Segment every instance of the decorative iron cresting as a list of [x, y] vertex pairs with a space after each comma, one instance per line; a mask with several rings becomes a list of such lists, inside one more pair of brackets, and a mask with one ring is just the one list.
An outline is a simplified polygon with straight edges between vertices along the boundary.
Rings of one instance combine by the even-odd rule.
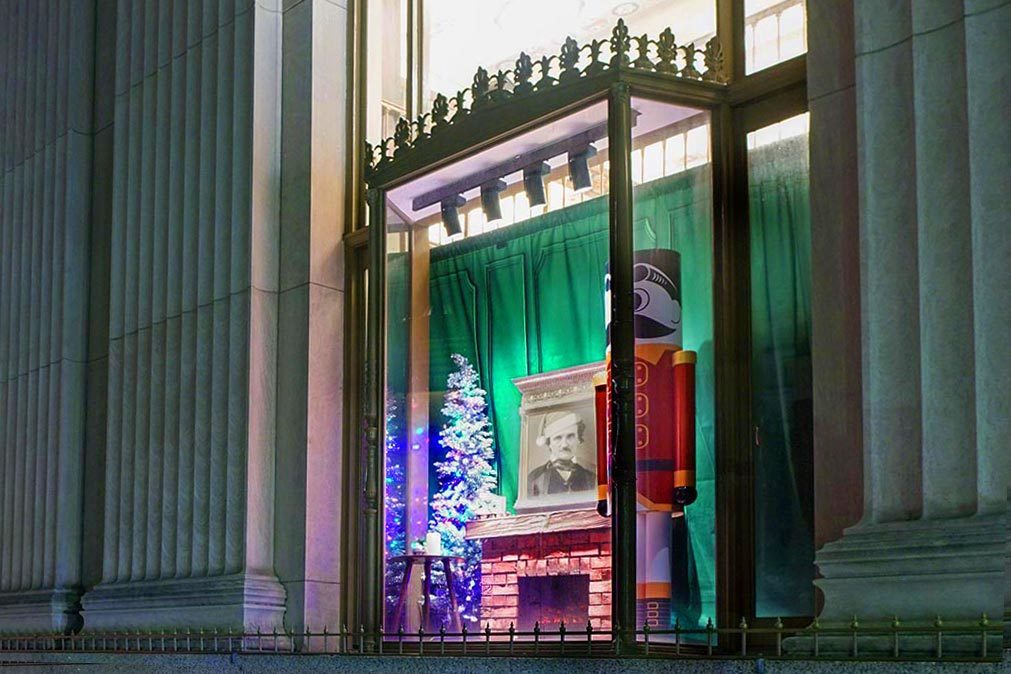
[[366, 179], [417, 148], [438, 137], [454, 124], [472, 116], [484, 114], [504, 102], [607, 72], [625, 69], [643, 72], [654, 72], [682, 79], [726, 84], [723, 51], [716, 37], [709, 39], [701, 51], [692, 43], [679, 46], [671, 29], [667, 27], [656, 40], [644, 35], [632, 37], [623, 19], [619, 19], [609, 39], [596, 39], [581, 46], [571, 37], [566, 38], [558, 55], [546, 55], [535, 60], [525, 52], [520, 54], [513, 69], [490, 73], [483, 67], [478, 68], [471, 86], [449, 97], [440, 93], [433, 99], [431, 111], [420, 115], [414, 121], [401, 117], [397, 122], [393, 136], [374, 146], [366, 142], [364, 158]]

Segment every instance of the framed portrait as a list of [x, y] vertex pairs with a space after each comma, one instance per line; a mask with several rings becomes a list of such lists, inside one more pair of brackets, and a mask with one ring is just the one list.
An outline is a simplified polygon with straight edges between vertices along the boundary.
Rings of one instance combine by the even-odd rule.
[[519, 412], [521, 421], [517, 500], [515, 506], [516, 513], [596, 507], [596, 492], [596, 436], [593, 376], [607, 367], [602, 361], [512, 380], [522, 396]]

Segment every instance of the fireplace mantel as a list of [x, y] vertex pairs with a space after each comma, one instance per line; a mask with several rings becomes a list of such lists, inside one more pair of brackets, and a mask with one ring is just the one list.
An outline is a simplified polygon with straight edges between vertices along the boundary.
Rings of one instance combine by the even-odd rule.
[[466, 527], [466, 538], [474, 540], [559, 532], [578, 530], [582, 531], [594, 529], [610, 529], [610, 519], [602, 517], [593, 509], [502, 516], [488, 517], [469, 522]]

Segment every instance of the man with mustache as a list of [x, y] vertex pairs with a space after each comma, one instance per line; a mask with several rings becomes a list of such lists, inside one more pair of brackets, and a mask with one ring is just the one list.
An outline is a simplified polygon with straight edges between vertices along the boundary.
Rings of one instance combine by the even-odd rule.
[[537, 439], [538, 446], [548, 447], [549, 457], [546, 463], [532, 470], [528, 476], [528, 496], [538, 496], [552, 494], [593, 490], [596, 485], [596, 476], [594, 472], [580, 465], [576, 458], [576, 451], [584, 443], [585, 424], [579, 416], [571, 412], [550, 412], [542, 418], [541, 431]]

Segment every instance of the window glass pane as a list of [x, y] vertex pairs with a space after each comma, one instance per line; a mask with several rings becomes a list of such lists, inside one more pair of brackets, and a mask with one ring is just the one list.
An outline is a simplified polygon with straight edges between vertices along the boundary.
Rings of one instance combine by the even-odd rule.
[[[674, 635], [658, 633], [678, 625], [687, 630], [705, 626], [709, 618], [716, 622], [714, 401], [713, 304], [713, 255], [711, 166], [708, 162], [709, 113], [634, 97], [631, 108], [640, 113], [633, 128], [633, 147], [643, 149], [644, 179], [656, 146], [669, 147], [678, 158], [661, 164], [667, 175], [639, 185], [634, 191], [634, 219], [636, 327], [636, 364], [637, 618], [638, 627], [647, 624], [656, 632], [650, 641], [672, 640]], [[687, 136], [691, 161], [685, 171], [684, 140]]]
[[804, 0], [745, 0], [745, 70], [748, 74], [776, 64], [807, 52], [806, 35], [806, 13]]
[[664, 171], [667, 176], [685, 169], [685, 134], [677, 133], [666, 139], [665, 144]]
[[[602, 102], [403, 184], [387, 194], [386, 439], [386, 629], [393, 639], [400, 625], [413, 634], [422, 622], [431, 635], [444, 623], [451, 633], [466, 625], [472, 634], [485, 627], [530, 631], [537, 620], [546, 631], [556, 631], [561, 623], [609, 629], [611, 613], [611, 520], [598, 515], [597, 430], [593, 375], [605, 370], [605, 274], [609, 253], [609, 207], [605, 189], [597, 194], [584, 187], [608, 155], [606, 132], [572, 159], [567, 152], [574, 139], [606, 126], [606, 104]], [[557, 192], [542, 215], [531, 214], [530, 201], [539, 201], [541, 181], [523, 179], [524, 169], [532, 169]], [[425, 591], [421, 578], [426, 563], [432, 564]], [[467, 218], [455, 235], [457, 214]], [[448, 591], [443, 558], [451, 569]], [[446, 236], [431, 234], [435, 226]]]
[[633, 36], [647, 33], [654, 38], [667, 27], [672, 27], [680, 44], [694, 43], [699, 47], [716, 33], [715, 0], [638, 0], [634, 3], [609, 0], [426, 0], [424, 7], [425, 68], [423, 85], [428, 101], [438, 93], [449, 95], [470, 85], [476, 68], [483, 65], [489, 72], [511, 69], [519, 53], [524, 51], [533, 56], [556, 53], [568, 35], [583, 45], [594, 39], [607, 38], [618, 18], [624, 18]]
[[709, 134], [709, 126], [707, 124], [691, 128], [686, 134], [686, 166], [690, 168], [709, 163], [709, 153], [710, 149]]
[[397, 121], [406, 111], [407, 54], [406, 49], [406, 22], [407, 0], [370, 0], [367, 4], [369, 58], [366, 87], [367, 95], [366, 138], [373, 142], [392, 136]]
[[750, 133], [748, 141], [751, 277], [751, 347], [752, 415], [754, 420], [756, 609], [758, 617], [808, 616], [814, 612], [813, 480], [810, 287], [811, 275], [807, 113]]

